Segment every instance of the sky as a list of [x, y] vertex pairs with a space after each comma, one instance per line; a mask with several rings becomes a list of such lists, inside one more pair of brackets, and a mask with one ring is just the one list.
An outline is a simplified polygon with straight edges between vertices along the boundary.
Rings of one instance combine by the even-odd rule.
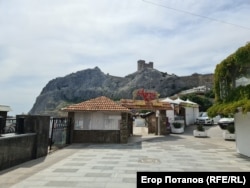
[[250, 0], [219, 0], [215, 1], [207, 0], [21, 0], [0, 0], [0, 105], [9, 105], [12, 110], [7, 115], [25, 114], [29, 112], [42, 90], [50, 80], [82, 70], [98, 67], [106, 74], [123, 77], [137, 71], [137, 60], [143, 60], [154, 63], [154, 68], [163, 72], [180, 76], [186, 76], [194, 73], [205, 74], [214, 73], [216, 65], [239, 48], [250, 41]]

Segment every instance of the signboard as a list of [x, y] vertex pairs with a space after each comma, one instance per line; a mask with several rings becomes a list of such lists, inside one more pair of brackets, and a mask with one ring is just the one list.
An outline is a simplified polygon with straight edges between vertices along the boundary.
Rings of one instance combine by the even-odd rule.
[[142, 97], [144, 101], [148, 102], [152, 100], [156, 99], [160, 96], [159, 95], [157, 92], [153, 91], [147, 91], [143, 89], [137, 89], [139, 90], [135, 90], [133, 93], [133, 98], [135, 99], [136, 96], [138, 96]]

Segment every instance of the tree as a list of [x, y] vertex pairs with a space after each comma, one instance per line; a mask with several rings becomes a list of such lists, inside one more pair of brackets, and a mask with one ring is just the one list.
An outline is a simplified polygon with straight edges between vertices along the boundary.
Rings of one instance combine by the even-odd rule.
[[228, 115], [236, 112], [240, 106], [244, 112], [250, 111], [250, 85], [235, 86], [237, 79], [244, 77], [250, 79], [250, 43], [248, 43], [244, 46], [239, 48], [232, 54], [227, 57], [221, 63], [216, 66], [214, 77], [215, 104], [208, 109], [208, 114], [213, 117], [219, 114]]
[[183, 100], [185, 100], [189, 99], [189, 100], [198, 104], [199, 104], [199, 111], [203, 111], [203, 112], [207, 111], [207, 109], [211, 107], [213, 104], [211, 100], [211, 99], [208, 98], [203, 96], [200, 96], [196, 94], [186, 94], [188, 95], [184, 95], [180, 98]]

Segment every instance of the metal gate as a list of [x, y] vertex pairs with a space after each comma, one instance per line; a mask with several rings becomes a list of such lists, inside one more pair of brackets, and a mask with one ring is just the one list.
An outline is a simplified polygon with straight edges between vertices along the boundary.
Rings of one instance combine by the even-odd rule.
[[0, 116], [0, 134], [2, 134], [15, 133], [16, 131], [16, 119], [14, 118], [7, 118], [5, 119], [4, 117]]
[[63, 147], [69, 144], [70, 144], [70, 138], [71, 122], [72, 122], [70, 118], [51, 118], [50, 121], [50, 126], [49, 143], [49, 148], [51, 151], [52, 147], [52, 146], [59, 147]]

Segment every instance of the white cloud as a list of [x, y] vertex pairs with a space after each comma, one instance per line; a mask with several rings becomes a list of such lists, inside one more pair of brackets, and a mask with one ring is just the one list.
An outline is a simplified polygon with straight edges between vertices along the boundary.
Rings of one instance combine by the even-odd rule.
[[21, 1], [15, 0], [0, 1], [0, 23], [1, 27], [0, 34], [0, 86], [5, 88], [4, 92], [0, 92], [0, 104], [10, 105], [16, 114], [29, 111], [42, 89], [51, 79], [64, 76], [73, 72], [97, 66], [105, 73], [117, 76], [124, 76], [137, 71], [137, 60], [141, 59], [154, 62], [154, 68], [170, 74], [174, 73], [181, 76], [196, 73], [213, 73], [216, 65], [238, 48], [246, 44], [249, 40], [250, 26], [248, 22], [250, 5], [248, 1], [219, 0], [215, 2], [208, 0], [201, 1], [197, 0], [149, 0], [151, 3], [140, 0], [83, 0], [25, 0]]

